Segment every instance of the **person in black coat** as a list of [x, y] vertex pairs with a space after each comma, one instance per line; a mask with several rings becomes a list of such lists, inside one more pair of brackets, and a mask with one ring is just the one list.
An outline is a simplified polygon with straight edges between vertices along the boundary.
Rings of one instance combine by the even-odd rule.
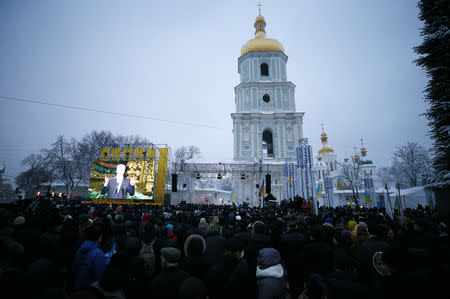
[[214, 260], [220, 259], [223, 258], [226, 239], [219, 235], [219, 230], [215, 228], [209, 231], [207, 235], [208, 235], [205, 241], [206, 241], [206, 256]]
[[282, 235], [279, 242], [281, 256], [285, 262], [287, 272], [287, 276], [290, 288], [289, 290], [292, 298], [298, 298], [303, 290], [304, 280], [304, 270], [303, 266], [304, 254], [304, 246], [306, 242], [306, 237], [301, 233], [298, 230], [295, 223], [290, 220], [287, 224], [287, 232]]
[[304, 250], [304, 260], [305, 274], [308, 275], [312, 273], [317, 273], [324, 276], [331, 272], [333, 264], [333, 250], [331, 246], [326, 243], [326, 238], [325, 234], [321, 225], [311, 225], [310, 236], [311, 241], [305, 245]]
[[198, 235], [190, 235], [187, 239], [184, 245], [184, 251], [185, 257], [181, 264], [181, 268], [192, 276], [194, 276], [203, 280], [204, 280], [212, 262], [205, 254], [206, 250], [206, 243], [202, 236]]
[[364, 282], [367, 282], [372, 279], [375, 273], [372, 262], [373, 255], [377, 252], [382, 251], [389, 246], [384, 237], [384, 232], [386, 229], [384, 226], [379, 224], [380, 225], [369, 226], [370, 232], [370, 236], [368, 240], [360, 245], [356, 250], [355, 257], [360, 265], [359, 270], [359, 279]]
[[252, 284], [249, 279], [252, 275], [249, 271], [249, 267], [244, 255], [244, 248], [242, 243], [238, 239], [234, 238], [226, 241], [226, 249], [224, 257], [216, 262], [210, 269], [206, 278], [206, 283], [210, 294], [212, 298], [253, 298], [255, 294], [255, 287], [257, 286]]
[[187, 273], [178, 268], [178, 264], [181, 258], [181, 252], [176, 248], [163, 248], [161, 251], [161, 266], [162, 270], [160, 274], [156, 276], [154, 280], [150, 284], [150, 293], [152, 296], [152, 298], [177, 298], [179, 290], [181, 286], [185, 279], [189, 277]]
[[258, 288], [258, 298], [261, 299], [286, 298], [286, 282], [284, 278], [284, 270], [281, 264], [281, 258], [280, 254], [276, 249], [272, 248], [264, 248], [259, 251], [259, 265], [257, 269], [256, 275]]

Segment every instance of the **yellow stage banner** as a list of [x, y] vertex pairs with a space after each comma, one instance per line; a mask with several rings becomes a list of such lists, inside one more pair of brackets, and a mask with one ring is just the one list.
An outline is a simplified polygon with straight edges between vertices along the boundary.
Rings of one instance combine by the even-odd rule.
[[110, 148], [103, 148], [101, 152], [101, 156], [100, 160], [105, 161], [109, 160], [110, 150]]
[[145, 149], [146, 148], [136, 148], [135, 151], [135, 157], [138, 158], [144, 157]]
[[156, 148], [148, 148], [147, 153], [147, 157], [151, 157], [156, 158]]
[[111, 156], [114, 157], [114, 158], [110, 160], [112, 161], [119, 161], [120, 159], [121, 154], [122, 150], [121, 148], [114, 148], [113, 147]]
[[159, 151], [158, 167], [157, 169], [156, 182], [155, 193], [154, 198], [155, 202], [162, 204], [164, 200], [165, 190], [166, 177], [168, 157], [168, 148], [160, 148]]
[[124, 148], [123, 155], [126, 158], [132, 159], [131, 158], [133, 154], [133, 148]]

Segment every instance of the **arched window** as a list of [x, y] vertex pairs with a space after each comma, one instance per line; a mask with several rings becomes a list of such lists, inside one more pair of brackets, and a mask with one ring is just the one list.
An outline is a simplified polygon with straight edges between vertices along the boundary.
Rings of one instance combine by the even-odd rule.
[[264, 94], [263, 96], [263, 100], [265, 103], [269, 103], [270, 101], [270, 96], [268, 94]]
[[268, 158], [272, 158], [274, 157], [273, 148], [273, 139], [272, 132], [269, 130], [265, 130], [263, 133], [263, 157]]
[[262, 76], [269, 76], [269, 68], [267, 63], [263, 63], [260, 65], [261, 75]]

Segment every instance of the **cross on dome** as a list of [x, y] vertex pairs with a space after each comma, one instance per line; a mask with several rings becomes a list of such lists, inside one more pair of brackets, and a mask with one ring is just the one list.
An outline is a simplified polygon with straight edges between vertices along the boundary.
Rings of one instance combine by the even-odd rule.
[[263, 6], [260, 1], [256, 6], [258, 6], [259, 10], [259, 15], [261, 15], [261, 7]]

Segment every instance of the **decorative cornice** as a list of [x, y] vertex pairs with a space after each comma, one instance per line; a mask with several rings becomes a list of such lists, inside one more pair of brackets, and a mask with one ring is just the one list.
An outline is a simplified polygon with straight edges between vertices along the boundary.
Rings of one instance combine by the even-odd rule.
[[286, 64], [288, 60], [288, 56], [282, 52], [280, 51], [250, 51], [243, 55], [238, 58], [238, 62], [239, 64], [244, 60], [249, 58], [258, 57], [258, 58], [263, 57], [277, 57], [282, 58]]
[[300, 120], [303, 118], [304, 112], [277, 112], [273, 113], [231, 113], [231, 116], [234, 121], [240, 121], [245, 120], [243, 121], [265, 120], [271, 120], [275, 119], [286, 120]]
[[287, 87], [294, 88], [294, 90], [296, 86], [290, 81], [250, 81], [242, 83], [241, 83], [236, 86], [235, 87], [235, 91], [236, 93], [239, 89], [246, 88], [273, 88], [282, 87], [280, 88]]

